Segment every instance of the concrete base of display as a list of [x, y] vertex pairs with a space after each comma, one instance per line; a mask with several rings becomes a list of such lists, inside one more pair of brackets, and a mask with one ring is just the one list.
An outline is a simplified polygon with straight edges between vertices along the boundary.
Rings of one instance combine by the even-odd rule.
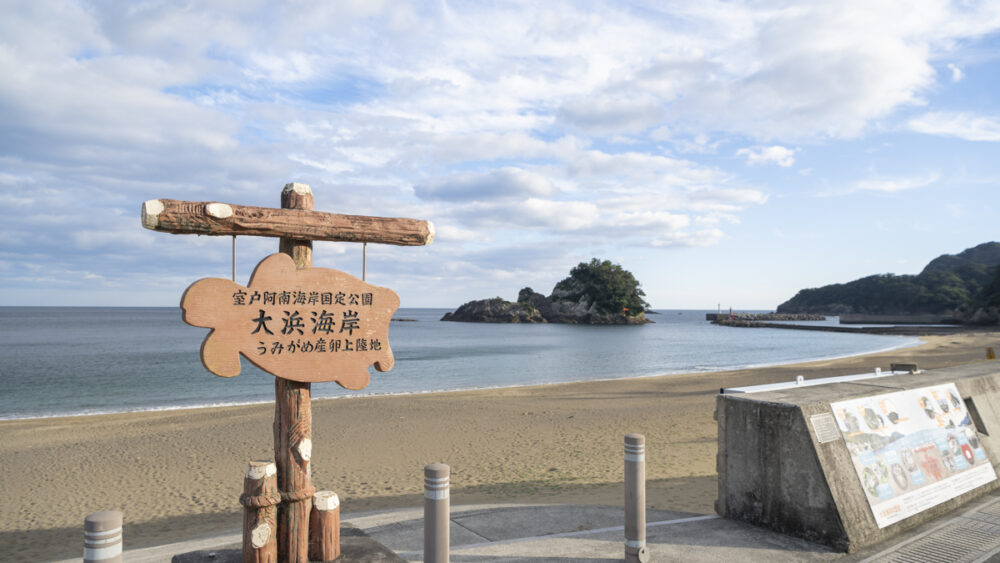
[[[943, 514], [1000, 486], [1000, 481], [995, 479], [884, 527], [878, 525], [854, 460], [859, 454], [858, 441], [853, 442], [854, 457], [835, 418], [830, 403], [954, 383], [965, 404], [986, 455], [976, 468], [989, 464], [997, 468], [1000, 450], [1000, 361], [980, 364], [858, 381], [799, 387], [756, 393], [720, 394], [717, 399], [718, 443], [718, 497], [715, 510], [723, 517], [739, 520], [849, 552], [872, 545]], [[886, 428], [897, 424], [882, 420]], [[909, 497], [914, 500], [921, 493], [913, 492]], [[946, 493], [938, 486], [938, 495]]]

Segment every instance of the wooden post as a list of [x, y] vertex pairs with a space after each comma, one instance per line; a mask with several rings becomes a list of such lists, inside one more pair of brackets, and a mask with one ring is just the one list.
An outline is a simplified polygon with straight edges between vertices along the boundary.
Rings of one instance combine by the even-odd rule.
[[314, 495], [310, 521], [309, 560], [314, 561], [330, 562], [340, 556], [340, 508], [338, 496], [332, 491], [319, 491]]
[[646, 545], [645, 482], [645, 437], [640, 434], [626, 434], [625, 440], [625, 563], [646, 563], [651, 559]]
[[[275, 392], [274, 444], [278, 483], [282, 498], [278, 513], [278, 557], [281, 562], [304, 563], [308, 561], [308, 540], [311, 500], [315, 490], [311, 482], [309, 462], [311, 458], [311, 384], [287, 380], [275, 377]], [[291, 183], [284, 187], [281, 197], [281, 208], [312, 211], [314, 206], [313, 194], [307, 184]], [[278, 250], [292, 257], [299, 269], [311, 268], [312, 264], [312, 241], [281, 237]]]
[[122, 563], [122, 537], [123, 515], [121, 511], [102, 511], [88, 515], [85, 519], [84, 542], [84, 554], [83, 559], [84, 563]]
[[244, 480], [244, 491], [240, 498], [240, 503], [244, 506], [242, 559], [243, 563], [275, 563], [277, 559], [277, 506], [282, 501], [277, 486], [276, 465], [273, 461], [249, 461]]
[[425, 494], [424, 509], [424, 563], [449, 563], [450, 553], [450, 518], [449, 479], [450, 469], [448, 465], [437, 463], [426, 465], [424, 469]]

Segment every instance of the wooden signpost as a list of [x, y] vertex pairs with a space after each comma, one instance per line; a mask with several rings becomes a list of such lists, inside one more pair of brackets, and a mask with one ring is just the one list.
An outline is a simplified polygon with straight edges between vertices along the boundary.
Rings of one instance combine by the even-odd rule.
[[[221, 278], [206, 278], [191, 285], [182, 297], [183, 320], [193, 325], [212, 329], [202, 345], [201, 358], [208, 371], [227, 378], [240, 374], [240, 354], [275, 377], [274, 447], [280, 503], [277, 524], [277, 557], [279, 561], [308, 562], [311, 500], [315, 490], [310, 478], [311, 440], [311, 382], [334, 381], [348, 389], [363, 389], [369, 382], [368, 366], [373, 365], [379, 371], [388, 371], [394, 364], [388, 340], [388, 325], [399, 304], [398, 295], [386, 288], [373, 286], [343, 272], [312, 267], [312, 240], [366, 242], [411, 246], [431, 244], [435, 234], [429, 221], [333, 214], [313, 211], [313, 195], [308, 185], [294, 182], [283, 187], [280, 209], [243, 206], [214, 202], [188, 202], [163, 199], [146, 201], [142, 208], [142, 224], [148, 229], [176, 234], [229, 235], [280, 237], [279, 254], [266, 257], [255, 270], [247, 287]], [[244, 552], [244, 560], [258, 560], [261, 555]], [[253, 538], [253, 544], [264, 544], [268, 538]]]

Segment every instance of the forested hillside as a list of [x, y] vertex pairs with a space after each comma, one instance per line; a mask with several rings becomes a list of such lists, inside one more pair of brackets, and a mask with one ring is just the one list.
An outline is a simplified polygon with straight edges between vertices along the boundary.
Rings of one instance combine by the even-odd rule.
[[908, 314], [947, 314], [970, 315], [981, 306], [1000, 300], [1000, 242], [988, 242], [954, 255], [943, 255], [933, 259], [918, 275], [877, 274], [849, 282], [802, 290], [788, 301], [778, 306], [777, 311], [782, 313], [865, 314], [903, 315]]

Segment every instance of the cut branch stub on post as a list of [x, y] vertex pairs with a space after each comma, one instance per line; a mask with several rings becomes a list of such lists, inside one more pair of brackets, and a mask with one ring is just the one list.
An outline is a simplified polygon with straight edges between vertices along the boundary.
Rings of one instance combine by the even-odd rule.
[[339, 497], [332, 491], [319, 491], [314, 495], [310, 521], [309, 557], [310, 561], [320, 561], [324, 562], [333, 561], [341, 555], [340, 542], [340, 512]]
[[[310, 187], [306, 184], [296, 183], [290, 183], [285, 186], [281, 193], [281, 212], [288, 210], [292, 215], [286, 220], [278, 223], [289, 223], [300, 226], [304, 220], [303, 213], [311, 213], [314, 209], [314, 197]], [[279, 241], [279, 252], [290, 256], [298, 269], [302, 270], [311, 268], [313, 264], [312, 245], [314, 238], [293, 237], [286, 228]]]
[[248, 464], [244, 480], [244, 491], [240, 498], [240, 503], [244, 506], [243, 527], [243, 543], [242, 550], [244, 563], [274, 563], [277, 559], [277, 506], [282, 501], [278, 489], [275, 462], [269, 461], [253, 461]]
[[281, 237], [298, 240], [356, 242], [367, 242], [405, 246], [421, 246], [431, 244], [435, 235], [434, 225], [428, 221], [405, 218], [388, 218], [339, 214], [322, 212], [256, 207], [213, 202], [192, 202], [167, 199], [147, 200], [142, 207], [142, 224], [147, 229], [175, 234], [194, 234], [216, 236], [242, 235], [247, 236]]

